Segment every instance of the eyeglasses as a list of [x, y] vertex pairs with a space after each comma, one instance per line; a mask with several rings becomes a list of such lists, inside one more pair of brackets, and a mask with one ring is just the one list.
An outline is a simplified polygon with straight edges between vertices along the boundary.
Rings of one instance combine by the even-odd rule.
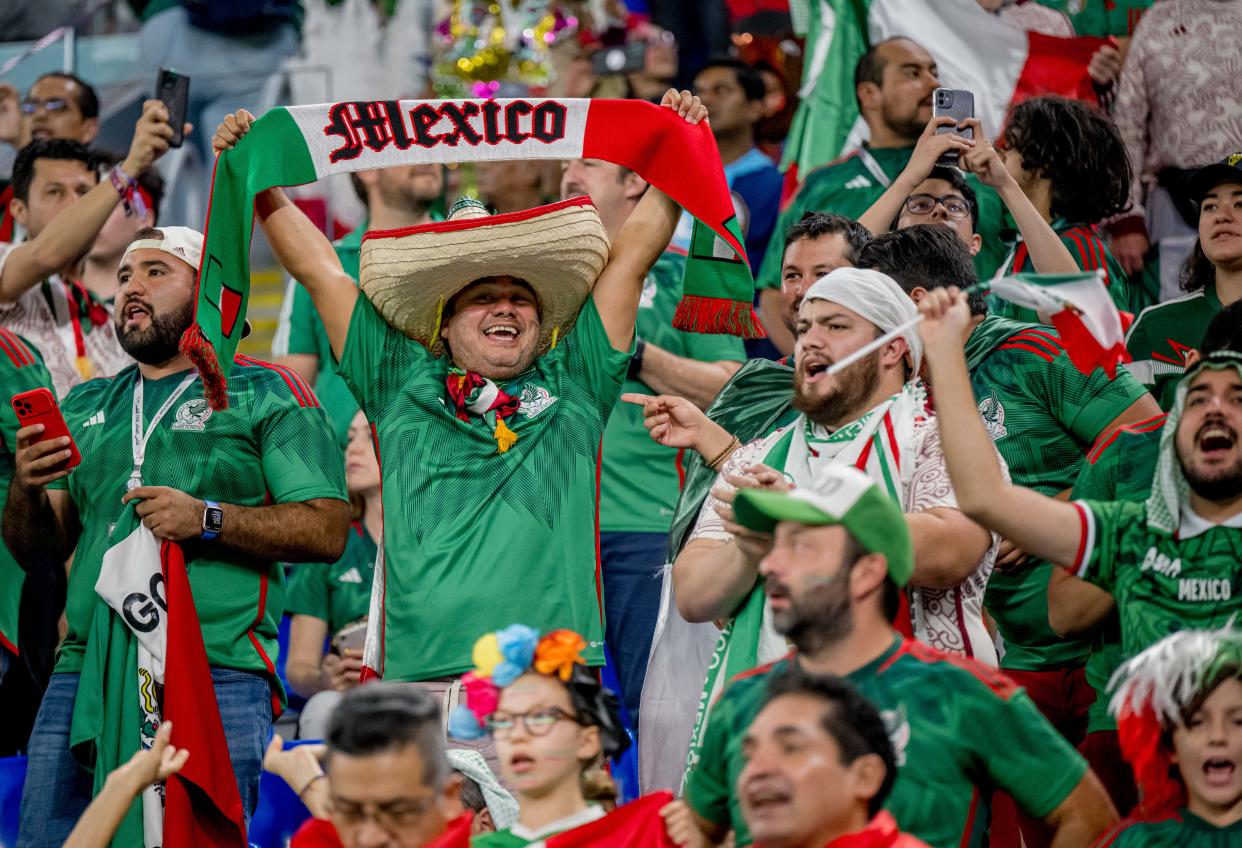
[[540, 737], [548, 734], [557, 722], [562, 721], [579, 722], [576, 717], [556, 707], [550, 707], [533, 710], [526, 713], [517, 713], [495, 712], [487, 720], [487, 726], [492, 735], [497, 738], [506, 738], [520, 721], [528, 735], [535, 737]]
[[53, 114], [63, 112], [69, 109], [70, 105], [69, 101], [64, 98], [53, 98], [44, 100], [32, 99], [23, 100], [20, 106], [21, 112], [26, 115], [33, 115], [41, 108], [48, 112]]
[[396, 801], [368, 810], [366, 805], [358, 805], [330, 799], [330, 811], [333, 817], [348, 826], [357, 826], [367, 821], [372, 821], [379, 827], [388, 831], [400, 830], [412, 826], [434, 806], [436, 799], [433, 795], [420, 798]]
[[957, 195], [948, 195], [939, 197], [927, 194], [914, 194], [907, 198], [905, 205], [909, 213], [917, 215], [930, 215], [938, 204], [942, 206], [950, 218], [961, 219], [970, 214], [971, 204], [963, 198]]

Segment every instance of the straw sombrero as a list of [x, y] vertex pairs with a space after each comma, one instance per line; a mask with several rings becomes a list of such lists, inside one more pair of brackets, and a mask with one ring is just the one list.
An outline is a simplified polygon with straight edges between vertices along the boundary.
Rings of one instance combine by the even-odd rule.
[[546, 351], [570, 330], [608, 259], [610, 242], [590, 197], [581, 196], [519, 212], [488, 216], [479, 204], [454, 210], [446, 221], [409, 228], [365, 233], [360, 259], [360, 286], [386, 321], [439, 355], [444, 350], [439, 331], [444, 309], [453, 296], [480, 278], [505, 275], [526, 281], [534, 291], [540, 307], [540, 354]]

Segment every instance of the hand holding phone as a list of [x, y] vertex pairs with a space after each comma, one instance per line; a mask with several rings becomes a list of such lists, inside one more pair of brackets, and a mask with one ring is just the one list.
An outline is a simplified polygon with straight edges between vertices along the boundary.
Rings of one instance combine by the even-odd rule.
[[180, 147], [184, 140], [184, 127], [188, 104], [189, 77], [169, 68], [160, 68], [157, 79], [156, 98], [164, 103], [169, 113], [168, 122], [174, 133], [169, 141], [169, 147]]
[[[974, 117], [974, 97], [970, 91], [938, 88], [933, 91], [933, 118], [946, 117], [954, 119], [954, 124], [937, 127], [936, 134], [953, 134], [969, 139], [974, 139], [973, 129], [958, 127], [962, 122]], [[944, 153], [937, 162], [939, 166], [957, 166], [959, 162], [959, 154], [955, 149]]]
[[[44, 387], [13, 395], [10, 401], [21, 426], [17, 434], [16, 475], [21, 483], [30, 487], [41, 487], [54, 480], [64, 476], [81, 462], [81, 456], [51, 392]], [[42, 430], [34, 430], [37, 424]]]

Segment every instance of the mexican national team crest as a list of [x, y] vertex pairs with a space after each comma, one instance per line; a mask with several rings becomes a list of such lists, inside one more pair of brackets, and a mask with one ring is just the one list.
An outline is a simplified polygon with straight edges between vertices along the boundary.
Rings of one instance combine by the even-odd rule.
[[989, 438], [995, 441], [1007, 435], [1007, 429], [1005, 425], [1005, 414], [1004, 409], [996, 394], [992, 392], [990, 396], [982, 399], [978, 405], [978, 410], [984, 421]]
[[546, 388], [529, 384], [525, 384], [520, 395], [518, 412], [526, 418], [530, 419], [535, 417], [544, 411], [557, 401], [557, 397], [551, 396]]
[[204, 397], [185, 401], [176, 411], [171, 429], [175, 431], [185, 431], [200, 432], [204, 431], [206, 422], [212, 416], [212, 410], [208, 402]]

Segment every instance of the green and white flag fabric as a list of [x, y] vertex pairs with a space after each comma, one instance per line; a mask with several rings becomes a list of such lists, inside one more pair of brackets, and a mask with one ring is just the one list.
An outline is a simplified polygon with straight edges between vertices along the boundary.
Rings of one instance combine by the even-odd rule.
[[[204, 381], [205, 394], [215, 410], [227, 406], [224, 386], [244, 324], [249, 294], [249, 250], [256, 194], [271, 187], [303, 185], [333, 174], [408, 164], [503, 160], [598, 158], [628, 167], [674, 200], [729, 247], [745, 266], [745, 249], [713, 135], [705, 122], [692, 126], [671, 110], [638, 100], [541, 99], [357, 101], [273, 109], [255, 122], [246, 137], [216, 159], [198, 287], [196, 322], [183, 339], [182, 350], [193, 360]], [[753, 284], [748, 273], [688, 273], [679, 329], [703, 332], [761, 332], [752, 314]]]

